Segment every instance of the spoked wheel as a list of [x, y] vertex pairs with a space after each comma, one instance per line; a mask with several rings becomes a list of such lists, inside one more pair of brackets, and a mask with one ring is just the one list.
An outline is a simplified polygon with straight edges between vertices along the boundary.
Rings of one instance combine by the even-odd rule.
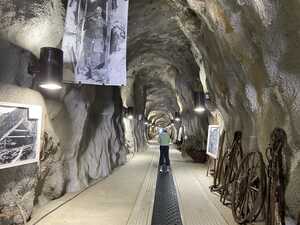
[[241, 134], [240, 132], [236, 132], [235, 137], [235, 139], [231, 148], [231, 150], [228, 154], [228, 157], [226, 158], [224, 170], [224, 187], [221, 194], [220, 201], [225, 205], [231, 204], [232, 200], [232, 186], [239, 168], [240, 162], [242, 161], [243, 157], [243, 153], [241, 143]]
[[232, 202], [232, 210], [234, 218], [236, 222], [242, 224], [246, 222], [251, 222], [255, 220], [260, 213], [264, 203], [266, 192], [266, 177], [265, 166], [261, 152], [251, 152], [244, 158], [240, 166], [236, 175], [235, 181], [233, 185]]
[[220, 193], [224, 187], [224, 176], [226, 165], [226, 161], [228, 157], [228, 151], [226, 151], [222, 157], [220, 159], [218, 165], [219, 163], [216, 173], [216, 184], [215, 186], [213, 185], [210, 187], [211, 191], [218, 192]]

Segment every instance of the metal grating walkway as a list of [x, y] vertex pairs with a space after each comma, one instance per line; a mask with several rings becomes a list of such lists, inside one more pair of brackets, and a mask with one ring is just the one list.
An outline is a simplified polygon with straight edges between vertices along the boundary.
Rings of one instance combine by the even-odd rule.
[[182, 225], [180, 211], [178, 203], [176, 190], [171, 172], [167, 173], [159, 173], [158, 171], [157, 180], [155, 198], [154, 206], [153, 208], [152, 225]]

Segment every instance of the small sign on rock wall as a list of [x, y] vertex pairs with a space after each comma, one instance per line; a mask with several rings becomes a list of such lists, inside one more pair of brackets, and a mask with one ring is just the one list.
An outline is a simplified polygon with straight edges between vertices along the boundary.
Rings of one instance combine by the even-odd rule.
[[8, 103], [0, 102], [0, 169], [5, 168], [36, 162], [38, 162], [39, 158], [40, 140], [41, 131], [42, 109], [40, 106], [26, 105], [17, 104], [13, 103]]
[[128, 0], [69, 0], [66, 15], [64, 36], [62, 46], [64, 53], [64, 81], [67, 82], [88, 84], [101, 85], [111, 85], [120, 86], [126, 84], [126, 46], [127, 32], [128, 10]]
[[209, 125], [208, 131], [207, 146], [207, 154], [212, 157], [216, 159], [217, 158], [218, 158], [219, 143], [220, 135], [220, 126], [216, 125]]

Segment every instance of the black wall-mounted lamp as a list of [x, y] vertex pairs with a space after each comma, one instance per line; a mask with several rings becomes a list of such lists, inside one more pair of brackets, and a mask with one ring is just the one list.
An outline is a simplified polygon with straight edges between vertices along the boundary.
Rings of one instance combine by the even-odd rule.
[[176, 121], [178, 122], [181, 121], [180, 113], [179, 112], [175, 112], [175, 118], [174, 116], [175, 120]]
[[125, 111], [125, 117], [130, 120], [132, 120], [134, 117], [134, 108], [133, 107], [129, 107], [124, 109]]
[[174, 125], [174, 120], [172, 118], [170, 121], [170, 125]]
[[40, 57], [38, 65], [31, 66], [27, 69], [30, 74], [34, 74], [37, 75], [36, 78], [38, 83], [41, 88], [52, 90], [57, 90], [62, 88], [63, 65], [63, 51], [59, 49], [55, 48], [48, 47], [44, 47], [40, 49]]
[[139, 121], [143, 121], [144, 119], [144, 118], [143, 114], [138, 114], [138, 119]]
[[151, 124], [149, 122], [147, 118], [147, 116], [146, 118], [143, 114], [142, 116], [142, 121], [146, 127], [147, 126]]
[[209, 101], [210, 100], [210, 96], [209, 93], [205, 93], [204, 95], [205, 97], [205, 101]]
[[198, 113], [204, 112], [205, 110], [205, 96], [204, 92], [194, 92], [194, 102], [195, 106], [194, 111]]

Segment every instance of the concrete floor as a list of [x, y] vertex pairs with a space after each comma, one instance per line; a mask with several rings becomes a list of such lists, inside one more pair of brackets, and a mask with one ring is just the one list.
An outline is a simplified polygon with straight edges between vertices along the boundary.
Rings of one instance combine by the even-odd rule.
[[[148, 151], [136, 154], [133, 159], [125, 165], [117, 169], [107, 178], [99, 182], [94, 184], [89, 188], [82, 192], [69, 194], [34, 212], [32, 219], [28, 224], [49, 225], [151, 225], [152, 211], [154, 200], [159, 152], [157, 145], [151, 145]], [[180, 208], [184, 225], [235, 225], [230, 209], [224, 206], [218, 201], [218, 197], [210, 192], [208, 188], [212, 181], [211, 177], [206, 177], [206, 165], [196, 164], [182, 158], [180, 152], [174, 149], [170, 153], [172, 171], [177, 189]]]

